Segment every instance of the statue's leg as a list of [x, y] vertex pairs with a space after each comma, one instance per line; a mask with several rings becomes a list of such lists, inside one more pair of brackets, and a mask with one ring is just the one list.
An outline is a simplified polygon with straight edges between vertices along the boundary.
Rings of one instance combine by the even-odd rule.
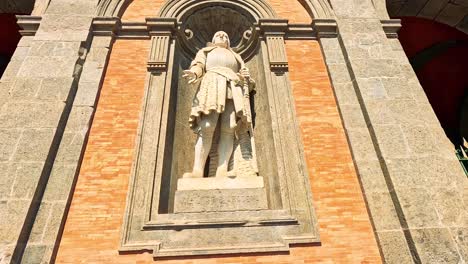
[[207, 116], [203, 116], [199, 122], [200, 130], [195, 146], [195, 150], [194, 165], [192, 174], [183, 175], [186, 177], [203, 178], [204, 170], [206, 163], [211, 147], [214, 133], [219, 115], [219, 114], [214, 112]]
[[235, 124], [235, 110], [233, 100], [227, 100], [226, 102], [225, 111], [221, 114], [220, 121], [220, 138], [218, 146], [218, 169], [217, 167], [216, 177], [226, 177], [228, 169], [229, 161], [233, 151], [234, 136]]

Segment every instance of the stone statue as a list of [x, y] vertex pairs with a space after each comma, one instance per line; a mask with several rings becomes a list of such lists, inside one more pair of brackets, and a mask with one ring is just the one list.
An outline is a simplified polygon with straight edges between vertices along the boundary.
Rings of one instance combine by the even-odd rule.
[[210, 168], [215, 162], [215, 175], [210, 175], [216, 177], [239, 176], [255, 176], [257, 172], [252, 130], [252, 120], [250, 110], [249, 94], [254, 89], [255, 83], [250, 77], [250, 73], [240, 55], [233, 51], [230, 46], [230, 41], [227, 33], [220, 31], [214, 34], [212, 42], [198, 52], [189, 69], [184, 71], [183, 77], [188, 79], [188, 83], [197, 86], [197, 91], [193, 101], [189, 122], [190, 126], [198, 136], [195, 146], [195, 153], [193, 171], [184, 174], [183, 178], [203, 178], [208, 157], [210, 157]]

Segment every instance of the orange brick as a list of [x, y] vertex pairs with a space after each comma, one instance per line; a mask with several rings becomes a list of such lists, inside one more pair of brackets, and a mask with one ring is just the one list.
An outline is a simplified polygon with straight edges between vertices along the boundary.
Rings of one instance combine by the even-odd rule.
[[[380, 263], [381, 260], [347, 142], [319, 44], [315, 41], [287, 41], [287, 48], [293, 92], [306, 158], [322, 242], [320, 246], [293, 247], [290, 254], [270, 254], [178, 259], [156, 261], [163, 263], [217, 264], [238, 263]], [[154, 263], [151, 253], [119, 255], [118, 248], [135, 145], [135, 141], [146, 76], [146, 63], [150, 42], [146, 40], [118, 40], [114, 44], [81, 168], [56, 259], [56, 263]], [[123, 17], [127, 20], [140, 20], [157, 13], [164, 0], [134, 0]], [[307, 13], [297, 1], [269, 0], [272, 5], [281, 17], [286, 17], [295, 22], [311, 22]]]

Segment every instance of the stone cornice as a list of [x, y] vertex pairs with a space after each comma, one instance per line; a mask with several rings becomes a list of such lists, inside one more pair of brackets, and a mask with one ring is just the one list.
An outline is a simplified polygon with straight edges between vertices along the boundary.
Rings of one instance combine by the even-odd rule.
[[119, 18], [115, 17], [97, 17], [93, 19], [92, 27], [92, 31], [95, 36], [114, 36], [121, 26], [121, 23]]
[[338, 28], [337, 23], [335, 19], [314, 19], [312, 23], [313, 30], [314, 29], [317, 33], [317, 37], [320, 38], [334, 38], [338, 36]]
[[22, 36], [34, 36], [39, 28], [42, 17], [40, 16], [20, 15], [16, 15], [17, 21], [17, 23], [21, 29], [19, 31]]
[[[177, 32], [182, 30], [176, 19], [170, 18], [163, 18], [149, 17], [144, 21], [139, 22], [123, 21], [116, 17], [95, 17], [93, 23], [93, 35], [99, 35], [114, 36], [118, 38], [129, 39], [147, 39], [155, 35], [175, 35]], [[312, 40], [324, 37], [337, 37], [337, 25], [335, 19], [314, 19], [312, 23], [289, 23], [287, 19], [260, 19], [255, 26], [262, 35], [283, 35], [284, 39], [305, 40]], [[183, 32], [178, 32], [183, 35]]]
[[174, 18], [146, 18], [146, 23], [149, 35], [152, 36], [154, 35], [158, 35], [162, 33], [171, 35], [176, 31], [178, 27], [177, 20]]
[[398, 38], [398, 32], [400, 29], [402, 25], [401, 24], [401, 20], [399, 19], [385, 19], [387, 20], [382, 20], [380, 21], [382, 25], [383, 29], [386, 34], [388, 38]]

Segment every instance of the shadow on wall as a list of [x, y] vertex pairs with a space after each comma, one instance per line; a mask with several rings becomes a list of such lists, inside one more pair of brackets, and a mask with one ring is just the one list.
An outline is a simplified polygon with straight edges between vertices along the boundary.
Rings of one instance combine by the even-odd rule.
[[1, 77], [9, 62], [16, 48], [21, 37], [19, 33], [19, 27], [16, 22], [15, 14], [0, 14], [0, 77]]
[[448, 137], [455, 146], [460, 146], [463, 142], [463, 136], [467, 139], [468, 135], [463, 135], [462, 128], [463, 124], [462, 117], [468, 113], [462, 114], [466, 94], [468, 94], [468, 35], [450, 26], [433, 21], [417, 17], [399, 17], [402, 21], [402, 27], [399, 33], [399, 37], [400, 41], [437, 116]]

